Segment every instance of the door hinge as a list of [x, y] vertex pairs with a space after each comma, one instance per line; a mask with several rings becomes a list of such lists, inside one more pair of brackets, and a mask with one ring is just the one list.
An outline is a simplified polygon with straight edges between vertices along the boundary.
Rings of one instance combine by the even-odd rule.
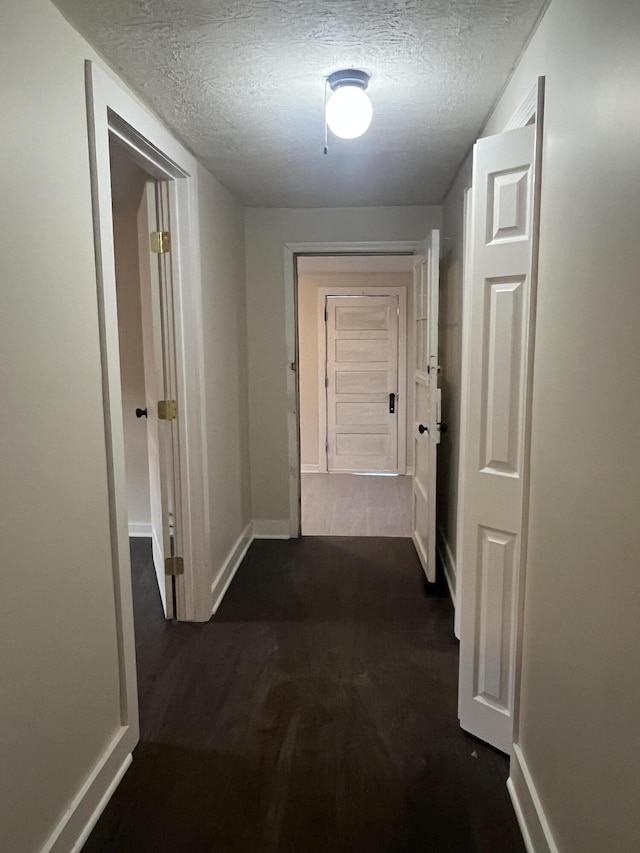
[[155, 231], [150, 233], [150, 248], [153, 253], [162, 254], [170, 252], [171, 245], [170, 232], [166, 231]]
[[176, 556], [173, 556], [165, 558], [165, 575], [170, 576], [178, 576], [184, 574], [184, 561], [182, 557]]
[[328, 312], [326, 307], [325, 306], [324, 314], [325, 324], [328, 320]]
[[172, 420], [177, 418], [178, 414], [178, 406], [176, 400], [164, 400], [158, 402], [157, 411], [159, 420]]
[[329, 386], [328, 376], [326, 374], [325, 376], [325, 388], [328, 388]]

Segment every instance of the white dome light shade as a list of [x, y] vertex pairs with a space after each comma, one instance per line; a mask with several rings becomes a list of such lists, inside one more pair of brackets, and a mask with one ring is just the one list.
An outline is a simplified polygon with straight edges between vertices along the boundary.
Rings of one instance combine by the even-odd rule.
[[355, 85], [341, 85], [330, 97], [326, 106], [326, 121], [333, 134], [344, 139], [354, 139], [364, 134], [370, 126], [373, 115], [373, 109], [370, 99], [361, 86]]

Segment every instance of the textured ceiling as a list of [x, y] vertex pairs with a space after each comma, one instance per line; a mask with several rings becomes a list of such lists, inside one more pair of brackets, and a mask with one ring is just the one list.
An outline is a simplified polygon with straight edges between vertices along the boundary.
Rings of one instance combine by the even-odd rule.
[[[64, 15], [166, 122], [209, 169], [247, 205], [300, 207], [439, 203], [503, 85], [545, 2], [540, 0], [264, 0], [54, 0]], [[375, 116], [367, 134], [356, 141], [330, 140], [329, 156], [323, 156], [323, 104], [325, 76], [342, 67], [363, 68], [373, 73], [369, 89]]]

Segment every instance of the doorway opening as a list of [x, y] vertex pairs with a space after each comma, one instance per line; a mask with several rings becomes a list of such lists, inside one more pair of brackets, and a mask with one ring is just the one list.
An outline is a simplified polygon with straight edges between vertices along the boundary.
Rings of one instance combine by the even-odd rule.
[[321, 254], [296, 257], [296, 287], [298, 358], [298, 388], [300, 423], [300, 490], [302, 535], [411, 536], [411, 427], [408, 416], [412, 409], [412, 386], [408, 381], [407, 353], [412, 351], [413, 311], [413, 259], [411, 255], [335, 255]]
[[167, 619], [173, 618], [177, 612], [175, 576], [171, 574], [181, 549], [181, 503], [178, 434], [177, 421], [163, 401], [177, 401], [174, 341], [173, 293], [170, 267], [158, 237], [153, 240], [151, 236], [170, 233], [169, 214], [166, 186], [137, 164], [124, 146], [111, 136], [109, 148], [110, 161], [117, 315], [129, 537], [131, 546], [133, 571], [141, 570], [141, 562], [151, 571], [150, 586], [156, 586], [158, 603]]

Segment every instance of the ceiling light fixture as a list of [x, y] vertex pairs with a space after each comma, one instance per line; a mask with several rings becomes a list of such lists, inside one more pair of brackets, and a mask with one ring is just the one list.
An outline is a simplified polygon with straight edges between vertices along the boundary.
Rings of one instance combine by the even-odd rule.
[[345, 139], [354, 139], [364, 134], [371, 124], [374, 109], [366, 92], [371, 75], [364, 71], [353, 69], [346, 69], [334, 72], [325, 80], [333, 92], [325, 104], [325, 116], [326, 124], [335, 136]]

